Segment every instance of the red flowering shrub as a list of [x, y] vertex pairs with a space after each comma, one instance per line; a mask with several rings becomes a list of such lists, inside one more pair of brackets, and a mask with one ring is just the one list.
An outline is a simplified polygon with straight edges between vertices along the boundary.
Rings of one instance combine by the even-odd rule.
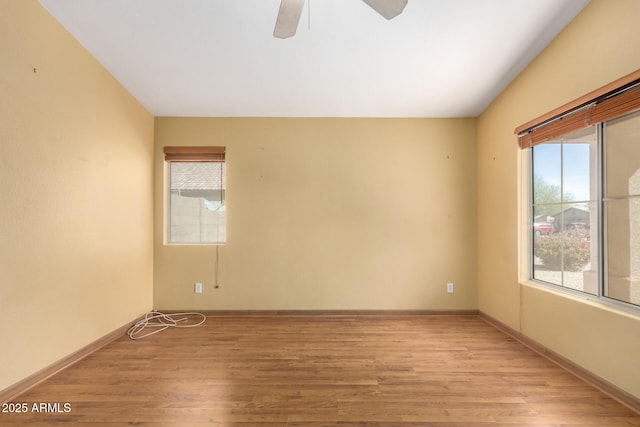
[[543, 235], [535, 236], [534, 247], [534, 252], [536, 257], [540, 258], [544, 266], [552, 270], [560, 270], [563, 266], [565, 271], [580, 271], [589, 261], [591, 256], [590, 251], [590, 235], [589, 230], [583, 229], [574, 229], [562, 232]]

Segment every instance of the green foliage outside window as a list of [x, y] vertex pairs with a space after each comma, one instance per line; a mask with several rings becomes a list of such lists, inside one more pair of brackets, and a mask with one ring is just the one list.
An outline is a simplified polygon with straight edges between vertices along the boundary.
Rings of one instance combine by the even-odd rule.
[[565, 271], [581, 271], [589, 261], [591, 256], [590, 249], [590, 235], [589, 230], [583, 229], [574, 229], [558, 233], [552, 233], [535, 237], [534, 248], [535, 256], [539, 258], [544, 266], [551, 270], [561, 270], [563, 267]]

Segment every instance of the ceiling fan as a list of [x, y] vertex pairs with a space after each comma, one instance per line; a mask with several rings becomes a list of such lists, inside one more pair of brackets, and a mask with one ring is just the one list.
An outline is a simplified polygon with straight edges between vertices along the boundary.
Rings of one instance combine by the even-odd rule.
[[[300, 17], [304, 4], [305, 0], [281, 0], [279, 11], [277, 18], [273, 35], [277, 38], [285, 39], [295, 35]], [[385, 18], [389, 20], [400, 14], [406, 6], [408, 0], [361, 0]]]

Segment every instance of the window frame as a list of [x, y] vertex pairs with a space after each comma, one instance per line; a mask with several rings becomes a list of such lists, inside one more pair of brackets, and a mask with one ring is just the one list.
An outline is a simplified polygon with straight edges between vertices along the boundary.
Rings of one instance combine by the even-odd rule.
[[[165, 173], [165, 185], [163, 192], [166, 201], [164, 210], [165, 216], [163, 231], [165, 245], [178, 246], [222, 246], [227, 243], [226, 220], [226, 148], [219, 146], [163, 146]], [[225, 216], [223, 225], [224, 231], [223, 238], [218, 241], [181, 242], [171, 240], [171, 220], [172, 216], [171, 189], [172, 182], [171, 177], [171, 167], [172, 163], [222, 163], [221, 170], [221, 180], [224, 184], [220, 190], [224, 196]]]
[[[557, 284], [534, 277], [535, 267], [534, 253], [535, 249], [535, 233], [534, 229], [535, 219], [535, 207], [541, 205], [534, 202], [534, 182], [535, 172], [534, 163], [535, 159], [533, 151], [534, 147], [530, 147], [526, 150], [527, 172], [528, 176], [527, 185], [527, 208], [528, 240], [527, 249], [528, 271], [527, 280], [535, 283], [540, 284], [590, 299], [608, 298], [603, 292], [602, 283], [605, 271], [602, 265], [603, 255], [603, 246], [602, 231], [603, 227], [602, 208], [602, 151], [601, 128], [599, 123], [594, 129], [596, 140], [595, 148], [596, 154], [595, 168], [596, 182], [595, 188], [596, 192], [596, 199], [572, 201], [564, 199], [565, 187], [560, 185], [560, 198], [557, 204], [562, 207], [569, 206], [573, 204], [586, 203], [595, 205], [596, 225], [595, 235], [598, 239], [596, 252], [598, 261], [597, 270], [597, 294], [571, 288], [562, 284]], [[552, 143], [557, 141], [561, 144], [559, 165], [562, 182], [564, 181], [564, 146], [568, 145], [559, 138], [539, 144]], [[561, 273], [563, 278], [566, 271], [562, 269]], [[559, 223], [564, 224], [564, 219]], [[634, 304], [629, 304], [634, 308]]]
[[[519, 257], [526, 269], [526, 275], [521, 274], [521, 279], [530, 284], [591, 301], [604, 304], [635, 315], [640, 315], [640, 304], [618, 299], [608, 296], [608, 263], [606, 203], [606, 186], [605, 131], [607, 123], [640, 112], [640, 70], [639, 70], [518, 127], [515, 132], [518, 136], [518, 142], [524, 153], [519, 157], [523, 174], [521, 182], [524, 186], [525, 192], [520, 199], [522, 203], [526, 203], [526, 221], [526, 243], [519, 247], [525, 252]], [[556, 141], [577, 130], [595, 125], [596, 151], [595, 171], [590, 172], [596, 174], [596, 190], [595, 210], [597, 230], [591, 236], [597, 239], [597, 294], [569, 288], [562, 281], [560, 285], [534, 278], [535, 265], [534, 248], [534, 209], [536, 205], [534, 201], [534, 162], [533, 147], [539, 144]], [[596, 120], [592, 120], [594, 111], [598, 113]], [[560, 171], [563, 166], [561, 157]], [[615, 98], [623, 95], [622, 99]]]

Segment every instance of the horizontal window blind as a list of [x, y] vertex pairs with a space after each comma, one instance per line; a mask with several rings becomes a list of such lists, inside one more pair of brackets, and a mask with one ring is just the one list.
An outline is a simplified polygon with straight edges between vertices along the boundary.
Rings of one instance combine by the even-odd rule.
[[167, 146], [163, 149], [166, 162], [167, 161], [200, 162], [225, 162], [225, 147], [197, 146]]
[[546, 114], [515, 128], [520, 147], [524, 149], [554, 139], [571, 132], [636, 111], [640, 109], [640, 69], [628, 75]]

